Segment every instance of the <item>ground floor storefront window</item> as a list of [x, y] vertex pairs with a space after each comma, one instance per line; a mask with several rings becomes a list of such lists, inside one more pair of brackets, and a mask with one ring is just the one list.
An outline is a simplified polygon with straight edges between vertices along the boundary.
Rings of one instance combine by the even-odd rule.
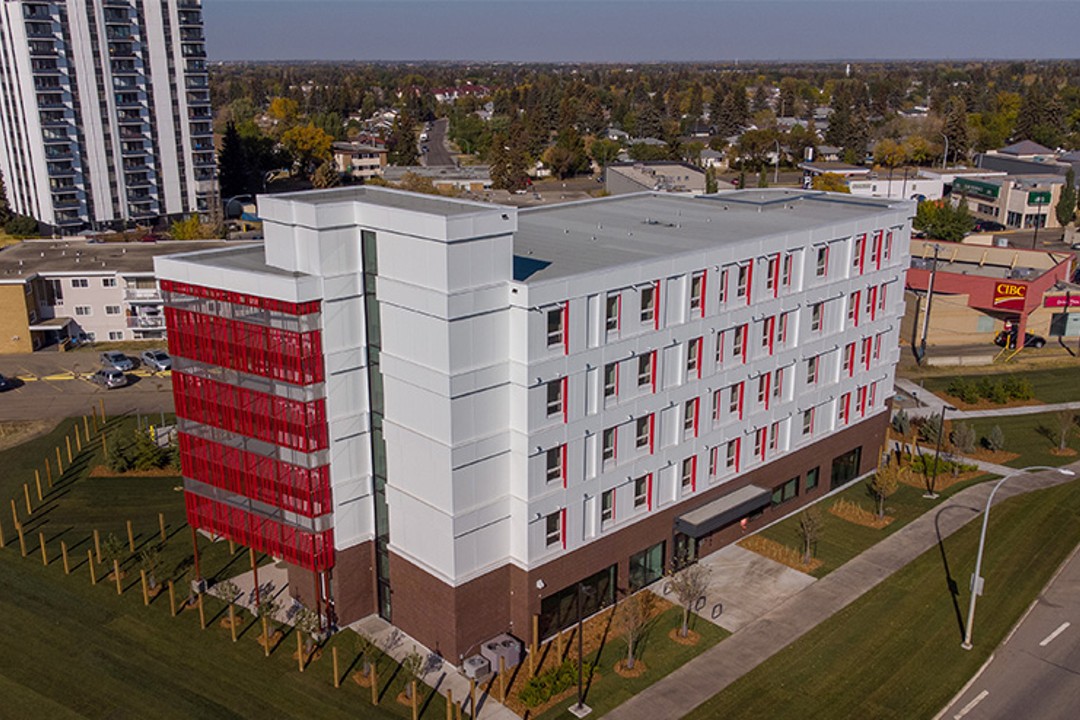
[[584, 587], [582, 598], [582, 615], [587, 617], [614, 603], [617, 583], [617, 565], [613, 564], [578, 583], [574, 583], [542, 599], [539, 621], [539, 632], [541, 640], [547, 638], [577, 622], [578, 614], [577, 601], [579, 584]]

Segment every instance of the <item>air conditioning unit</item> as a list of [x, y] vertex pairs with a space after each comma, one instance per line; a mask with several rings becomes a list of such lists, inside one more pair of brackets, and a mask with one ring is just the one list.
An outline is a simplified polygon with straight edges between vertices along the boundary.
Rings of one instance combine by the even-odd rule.
[[503, 660], [504, 668], [508, 669], [517, 665], [521, 662], [523, 651], [523, 645], [521, 641], [508, 634], [502, 634], [481, 644], [480, 654], [488, 660], [492, 669], [498, 670], [500, 656]]
[[488, 660], [484, 657], [480, 655], [474, 655], [465, 659], [463, 663], [463, 671], [466, 677], [476, 680], [479, 680], [487, 676], [491, 673], [491, 666]]

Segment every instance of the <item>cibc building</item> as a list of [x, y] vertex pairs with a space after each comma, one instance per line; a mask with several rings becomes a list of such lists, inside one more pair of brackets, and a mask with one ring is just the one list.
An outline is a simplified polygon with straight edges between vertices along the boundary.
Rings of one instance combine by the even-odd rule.
[[883, 444], [896, 361], [913, 203], [805, 191], [755, 190], [696, 197], [646, 193], [525, 210], [366, 187], [261, 197], [266, 243], [159, 258], [155, 266], [164, 294], [188, 517], [191, 525], [280, 556], [289, 563], [291, 590], [313, 606], [330, 607], [342, 624], [376, 612], [424, 644], [454, 658], [473, 654], [480, 643], [505, 631], [530, 641], [535, 615], [542, 637], [572, 620], [577, 584], [591, 587], [590, 605], [606, 603], [658, 579], [674, 558], [707, 554], [873, 468]]

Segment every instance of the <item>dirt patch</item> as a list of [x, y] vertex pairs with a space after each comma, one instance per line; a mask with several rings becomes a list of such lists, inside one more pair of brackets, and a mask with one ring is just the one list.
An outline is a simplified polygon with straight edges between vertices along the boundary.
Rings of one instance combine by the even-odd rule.
[[875, 529], [881, 529], [893, 522], [894, 518], [890, 516], [877, 517], [877, 514], [864, 508], [857, 503], [839, 498], [828, 510], [831, 514], [844, 520], [858, 525]]
[[8, 421], [0, 422], [0, 451], [15, 447], [35, 438], [48, 433], [56, 426], [57, 422], [41, 420], [31, 421]]
[[1036, 399], [1022, 400], [1011, 400], [1005, 403], [996, 403], [983, 398], [974, 403], [969, 403], [946, 393], [941, 393], [940, 397], [946, 399], [953, 405], [961, 411], [974, 410], [990, 410], [1008, 408], [1031, 406], [1044, 405], [1042, 401]]
[[134, 470], [123, 472], [112, 471], [106, 465], [97, 465], [89, 472], [89, 477], [108, 477], [112, 478], [119, 477], [176, 477], [180, 471], [170, 468], [163, 468], [147, 470]]
[[1071, 448], [1066, 448], [1063, 450], [1055, 448], [1049, 451], [1051, 455], [1058, 457], [1072, 457], [1078, 454], [1076, 450]]
[[644, 674], [648, 669], [645, 663], [639, 659], [635, 659], [634, 668], [627, 668], [625, 659], [616, 663], [614, 670], [620, 677], [627, 678], [637, 678]]
[[700, 641], [701, 637], [699, 633], [689, 628], [685, 637], [680, 634], [681, 628], [677, 627], [672, 629], [668, 634], [668, 637], [673, 641], [681, 645], [690, 646], [695, 645]]
[[361, 671], [356, 671], [351, 674], [353, 682], [362, 687], [370, 687], [372, 683], [372, 677], [370, 673], [365, 673]]
[[260, 633], [256, 638], [256, 642], [262, 647], [267, 648], [268, 644], [271, 651], [279, 643], [283, 636], [282, 631], [276, 630], [270, 634], [269, 641], [267, 640], [266, 636]]
[[[936, 478], [935, 485], [935, 492], [940, 492], [956, 484], [961, 483], [984, 474], [983, 470], [975, 470], [954, 475], [950, 473], [946, 472], [939, 473]], [[907, 485], [925, 490], [927, 487], [928, 480], [921, 474], [908, 472], [901, 478], [901, 482]], [[1010, 453], [999, 453], [1004, 456], [1011, 455]]]
[[798, 550], [760, 535], [754, 535], [743, 539], [738, 542], [739, 546], [780, 563], [799, 571], [809, 574], [823, 565], [823, 561], [817, 558], [812, 559], [810, 563], [802, 563], [802, 553]]
[[969, 453], [965, 456], [979, 460], [996, 464], [1004, 465], [1020, 456], [1019, 454], [1005, 451], [992, 451], [985, 448], [981, 448], [971, 453]]

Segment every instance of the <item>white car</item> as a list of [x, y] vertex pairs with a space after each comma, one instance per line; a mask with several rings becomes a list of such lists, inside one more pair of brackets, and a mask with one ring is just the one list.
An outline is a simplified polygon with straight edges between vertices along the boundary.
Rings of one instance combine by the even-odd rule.
[[171, 370], [172, 361], [170, 356], [163, 351], [157, 350], [149, 350], [142, 353], [140, 358], [143, 365], [149, 369], [156, 372]]

